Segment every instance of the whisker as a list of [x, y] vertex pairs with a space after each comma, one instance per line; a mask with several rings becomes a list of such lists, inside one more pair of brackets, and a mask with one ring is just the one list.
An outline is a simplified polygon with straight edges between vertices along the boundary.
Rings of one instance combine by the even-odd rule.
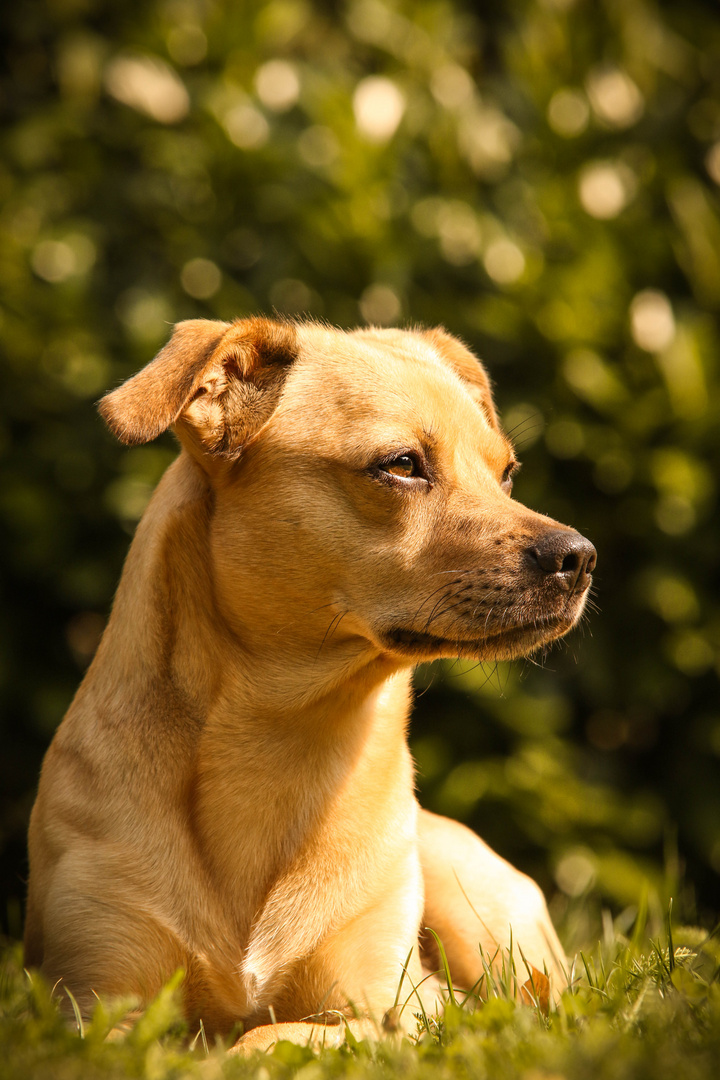
[[439, 597], [429, 615], [424, 625], [424, 632], [427, 632], [430, 626], [437, 616], [438, 607], [446, 601], [448, 595], [447, 591]]
[[434, 611], [438, 604], [442, 603], [447, 593], [448, 586], [444, 584], [429, 594], [421, 603], [416, 611], [412, 621], [414, 622], [417, 617], [419, 616], [422, 609], [427, 602], [438, 593], [444, 590], [431, 611], [427, 621], [426, 626], [432, 621]]
[[416, 700], [420, 698], [432, 688], [438, 677], [438, 672], [439, 670], [437, 661], [432, 661], [429, 665], [431, 671], [430, 678], [427, 684], [416, 696]]
[[433, 621], [440, 618], [444, 615], [455, 610], [459, 607], [461, 607], [464, 601], [462, 599], [458, 599], [439, 611], [435, 610], [431, 619], [429, 618], [426, 624], [425, 629], [427, 630]]
[[330, 634], [335, 632], [348, 611], [346, 610], [335, 615], [328, 626], [326, 630], [315, 658], [316, 662], [318, 660], [321, 652]]
[[526, 416], [509, 430], [504, 433], [508, 436], [507, 437], [514, 440], [516, 433], [518, 433], [529, 424], [538, 424], [538, 426], [542, 426], [544, 419], [541, 412], [537, 411]]

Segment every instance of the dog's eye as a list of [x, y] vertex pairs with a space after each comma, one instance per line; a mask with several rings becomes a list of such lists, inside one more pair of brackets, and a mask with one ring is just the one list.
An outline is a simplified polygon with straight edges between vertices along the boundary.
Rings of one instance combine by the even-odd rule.
[[432, 488], [432, 482], [428, 466], [422, 454], [414, 452], [406, 452], [387, 457], [373, 465], [371, 470], [377, 478], [389, 484], [412, 487], [427, 485]]
[[382, 471], [401, 478], [410, 478], [421, 475], [419, 464], [413, 456], [405, 454], [379, 465]]
[[512, 491], [513, 483], [513, 476], [518, 470], [520, 466], [517, 461], [511, 461], [506, 467], [503, 473], [500, 487], [503, 491], [508, 494]]

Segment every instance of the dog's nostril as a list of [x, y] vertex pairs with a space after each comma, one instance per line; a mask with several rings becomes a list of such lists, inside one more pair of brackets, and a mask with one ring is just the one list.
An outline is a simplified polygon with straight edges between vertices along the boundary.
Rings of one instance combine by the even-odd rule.
[[563, 573], [572, 573], [579, 569], [580, 563], [578, 555], [573, 552], [573, 553], [566, 555], [559, 570]]
[[596, 552], [594, 546], [579, 533], [564, 529], [550, 531], [539, 538], [534, 545], [527, 550], [528, 557], [546, 574], [551, 575], [568, 591], [578, 591], [586, 588], [596, 563]]

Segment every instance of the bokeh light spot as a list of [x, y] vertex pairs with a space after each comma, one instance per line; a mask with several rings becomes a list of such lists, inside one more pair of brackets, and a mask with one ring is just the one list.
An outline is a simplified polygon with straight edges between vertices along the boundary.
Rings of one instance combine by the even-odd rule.
[[685, 674], [692, 677], [696, 677], [704, 673], [714, 665], [716, 658], [716, 653], [712, 646], [701, 633], [691, 630], [685, 630], [673, 637], [667, 644], [667, 650], [672, 661], [677, 668]]
[[462, 67], [456, 64], [444, 64], [433, 71], [430, 82], [431, 92], [439, 104], [449, 109], [457, 109], [472, 100], [475, 90], [475, 84], [469, 73]]
[[590, 110], [586, 96], [582, 91], [568, 88], [562, 88], [554, 93], [548, 105], [547, 116], [550, 127], [558, 134], [566, 138], [576, 137], [586, 129], [589, 120]]
[[261, 66], [255, 74], [255, 89], [260, 100], [265, 107], [277, 112], [284, 112], [289, 110], [297, 103], [300, 92], [300, 81], [295, 67], [286, 61], [280, 60], [271, 60]]
[[38, 276], [53, 284], [61, 283], [75, 276], [79, 276], [91, 269], [95, 262], [97, 254], [95, 244], [85, 235], [78, 233], [67, 234], [62, 240], [42, 240], [33, 249], [31, 260], [32, 268]]
[[711, 178], [716, 184], [720, 185], [720, 141], [717, 141], [708, 151], [705, 158], [706, 169]]
[[588, 164], [581, 169], [579, 180], [579, 195], [581, 204], [588, 214], [600, 220], [609, 220], [618, 216], [634, 195], [636, 184], [634, 175], [627, 166], [609, 161], [597, 161]]
[[559, 887], [566, 895], [574, 897], [580, 896], [590, 888], [596, 878], [596, 868], [593, 855], [588, 849], [574, 849], [562, 856], [555, 869], [555, 879]]
[[697, 595], [691, 583], [685, 579], [672, 574], [661, 573], [651, 575], [643, 590], [650, 607], [667, 623], [688, 622], [698, 617], [700, 609]]
[[232, 143], [240, 149], [248, 150], [257, 149], [266, 143], [270, 134], [270, 128], [267, 120], [261, 111], [248, 102], [241, 102], [228, 110], [223, 117], [223, 125]]
[[666, 295], [660, 291], [648, 289], [636, 294], [631, 304], [630, 310], [632, 335], [635, 342], [640, 348], [650, 352], [657, 352], [666, 348], [672, 341], [675, 335], [675, 321], [671, 305]]
[[222, 274], [218, 266], [212, 261], [205, 258], [194, 258], [184, 265], [181, 272], [181, 284], [186, 293], [195, 299], [204, 300], [211, 298], [219, 291], [222, 283]]
[[370, 141], [381, 143], [389, 140], [397, 130], [405, 110], [405, 97], [392, 80], [379, 76], [369, 76], [359, 83], [353, 96], [353, 109], [358, 130]]
[[440, 204], [435, 220], [435, 227], [443, 256], [451, 264], [460, 266], [469, 264], [476, 259], [480, 251], [481, 239], [481, 232], [476, 213], [471, 206], [461, 200], [451, 200]]
[[598, 119], [610, 126], [621, 129], [626, 128], [636, 123], [644, 112], [644, 98], [636, 84], [626, 72], [617, 68], [600, 68], [590, 72], [587, 81], [587, 89], [591, 104]]
[[150, 343], [158, 341], [167, 335], [169, 328], [173, 321], [174, 309], [168, 298], [161, 294], [153, 293], [138, 287], [131, 287], [120, 295], [115, 306], [116, 312], [129, 335], [139, 342]]
[[397, 294], [390, 286], [377, 283], [370, 286], [363, 292], [359, 303], [361, 314], [368, 324], [391, 325], [397, 321], [401, 313], [401, 302]]
[[507, 238], [500, 238], [490, 243], [484, 254], [483, 263], [486, 271], [493, 280], [501, 285], [512, 284], [520, 279], [525, 269], [525, 258], [519, 247]]
[[340, 145], [334, 133], [329, 127], [322, 125], [312, 125], [304, 130], [298, 137], [297, 146], [299, 155], [304, 162], [312, 168], [324, 169], [333, 164], [340, 155]]
[[159, 57], [151, 56], [120, 55], [114, 58], [106, 65], [104, 79], [106, 89], [115, 99], [163, 124], [174, 124], [185, 118], [190, 108], [190, 99], [186, 88], [177, 73]]
[[565, 418], [554, 422], [548, 426], [545, 436], [546, 445], [553, 456], [562, 459], [570, 459], [578, 456], [585, 447], [585, 437], [582, 425], [573, 419]]
[[696, 512], [690, 500], [682, 495], [672, 494], [663, 495], [659, 500], [655, 509], [655, 520], [660, 529], [667, 534], [673, 536], [679, 536], [692, 530], [696, 522]]
[[174, 61], [184, 66], [193, 66], [200, 63], [206, 57], [208, 45], [206, 35], [198, 25], [191, 23], [184, 23], [172, 28], [167, 35], [168, 52]]
[[270, 288], [270, 300], [274, 308], [283, 313], [295, 315], [313, 311], [317, 314], [320, 306], [320, 297], [300, 279], [286, 278], [278, 281]]

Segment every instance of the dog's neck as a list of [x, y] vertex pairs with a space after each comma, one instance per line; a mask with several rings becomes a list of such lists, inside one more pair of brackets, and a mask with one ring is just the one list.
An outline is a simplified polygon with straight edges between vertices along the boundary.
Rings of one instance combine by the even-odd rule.
[[[97, 667], [104, 707], [123, 696], [123, 715], [148, 728], [148, 745], [169, 761], [174, 754], [184, 759], [189, 806], [199, 838], [198, 849], [214, 852], [211, 875], [238, 899], [238, 931], [244, 936], [269, 889], [309, 841], [319, 821], [331, 817], [341, 838], [353, 821], [362, 819], [362, 806], [355, 806], [354, 791], [373, 789], [382, 818], [384, 804], [390, 831], [412, 818], [412, 766], [406, 742], [406, 723], [410, 706], [410, 672], [370, 648], [358, 650], [357, 642], [327, 641], [318, 660], [322, 638], [301, 644], [298, 636], [279, 641], [274, 651], [245, 645], [218, 613], [208, 558], [212, 495], [197, 466], [183, 454], [165, 475], [139, 527], [129, 555]], [[258, 817], [255, 796], [262, 776], [267, 797], [263, 820]], [[173, 718], [173, 730], [159, 732], [165, 712]], [[175, 708], [163, 711], [160, 702], [172, 696]], [[177, 731], [178, 713], [185, 730]]]

